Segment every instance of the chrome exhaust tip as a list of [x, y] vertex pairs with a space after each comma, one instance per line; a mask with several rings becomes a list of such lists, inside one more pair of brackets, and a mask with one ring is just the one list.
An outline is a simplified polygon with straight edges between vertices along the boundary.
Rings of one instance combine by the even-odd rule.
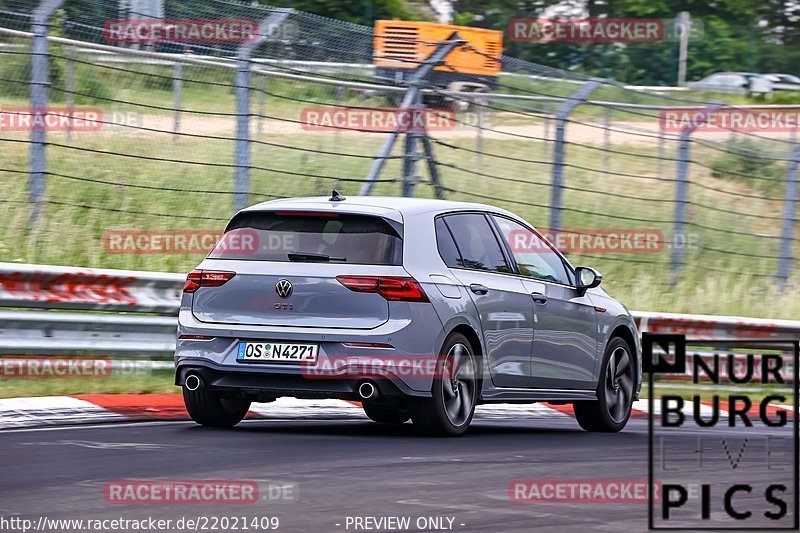
[[190, 391], [194, 391], [198, 389], [202, 386], [202, 380], [197, 374], [191, 373], [185, 379], [185, 384], [186, 389]]
[[357, 391], [359, 396], [362, 400], [368, 400], [377, 397], [378, 393], [377, 389], [374, 384], [368, 381], [363, 381], [359, 386]]

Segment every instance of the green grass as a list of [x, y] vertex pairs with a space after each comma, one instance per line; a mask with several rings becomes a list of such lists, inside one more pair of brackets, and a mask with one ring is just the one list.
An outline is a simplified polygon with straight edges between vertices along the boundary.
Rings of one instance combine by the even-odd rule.
[[75, 379], [43, 378], [29, 379], [3, 378], [0, 382], [0, 398], [87, 394], [111, 394], [134, 393], [148, 394], [163, 393], [179, 393], [180, 389], [173, 384], [174, 374], [169, 371], [159, 371], [153, 373], [123, 376], [112, 375], [102, 379]]
[[[27, 173], [3, 174], [8, 199], [20, 203], [0, 204], [7, 229], [0, 238], [0, 258], [6, 261], [185, 272], [200, 262], [201, 256], [152, 254], [138, 255], [108, 253], [103, 246], [103, 233], [108, 230], [221, 230], [233, 210], [233, 195], [161, 191], [127, 186], [233, 191], [232, 142], [184, 138], [175, 143], [169, 135], [84, 134], [67, 141], [62, 135], [56, 142], [87, 149], [137, 154], [151, 157], [212, 162], [229, 166], [213, 167], [119, 157], [52, 146], [48, 153], [50, 172], [81, 178], [119, 183], [112, 185], [48, 176], [47, 199], [74, 206], [46, 205], [39, 225], [28, 232], [29, 205], [25, 203]], [[714, 178], [709, 170], [693, 165], [692, 182], [709, 188], [690, 186], [690, 201], [710, 207], [689, 206], [689, 232], [701, 248], [685, 250], [685, 265], [676, 285], [671, 283], [669, 244], [657, 253], [603, 254], [570, 257], [574, 263], [595, 265], [605, 275], [604, 286], [633, 309], [790, 318], [800, 315], [800, 304], [790, 291], [781, 296], [773, 279], [753, 276], [777, 272], [777, 257], [778, 241], [757, 235], [779, 235], [776, 220], [742, 216], [742, 212], [778, 216], [781, 203], [749, 198], [748, 202], [709, 189], [721, 189], [759, 196], [761, 192], [734, 177]], [[604, 174], [601, 152], [587, 147], [569, 146], [564, 190], [564, 227], [582, 231], [647, 228], [661, 230], [667, 240], [672, 234], [674, 184], [671, 172], [665, 169], [663, 181]], [[539, 227], [548, 226], [550, 195], [551, 165], [495, 158], [485, 154], [501, 154], [529, 160], [550, 160], [541, 142], [486, 139], [482, 163], [471, 153], [437, 145], [437, 156], [445, 166], [441, 167], [444, 186], [461, 192], [448, 192], [448, 198], [492, 203], [512, 210]], [[301, 150], [256, 145], [253, 150], [251, 180], [251, 203], [269, 198], [258, 194], [294, 196], [327, 194], [337, 180], [285, 174], [282, 170], [303, 174], [363, 178], [372, 160], [311, 153], [306, 149], [363, 154], [377, 154], [381, 139], [375, 136], [331, 135], [266, 135], [262, 138], [268, 142], [288, 145]], [[619, 147], [633, 155], [614, 155], [610, 163], [611, 171], [657, 177], [657, 162], [636, 156], [652, 153], [651, 148]], [[28, 145], [24, 143], [6, 143], [3, 168], [26, 170]], [[398, 195], [400, 183], [379, 183], [374, 194]], [[390, 160], [381, 178], [397, 178], [401, 173], [399, 160]], [[473, 149], [472, 139], [447, 139], [451, 145]], [[355, 194], [359, 184], [345, 182], [337, 184], [347, 194]], [[432, 197], [433, 189], [425, 183], [418, 187], [418, 195]], [[474, 167], [496, 179], [469, 173]], [[86, 205], [100, 207], [108, 211], [81, 208]], [[714, 154], [697, 154], [701, 160]]]

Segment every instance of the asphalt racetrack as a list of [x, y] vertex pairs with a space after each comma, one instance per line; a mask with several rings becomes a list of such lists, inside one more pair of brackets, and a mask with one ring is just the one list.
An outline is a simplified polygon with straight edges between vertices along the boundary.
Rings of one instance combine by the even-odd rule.
[[[8, 430], [0, 432], [0, 517], [63, 519], [149, 518], [178, 520], [182, 517], [279, 517], [278, 531], [397, 531], [390, 522], [357, 522], [355, 517], [410, 517], [410, 531], [646, 531], [648, 505], [642, 501], [630, 503], [517, 503], [510, 501], [509, 485], [516, 479], [564, 480], [601, 479], [647, 480], [648, 421], [638, 418], [620, 434], [593, 434], [582, 431], [571, 417], [478, 419], [463, 438], [438, 439], [418, 436], [412, 425], [386, 426], [363, 420], [247, 420], [233, 430], [204, 429], [189, 422], [151, 422]], [[125, 479], [220, 480], [249, 480], [292, 484], [296, 493], [287, 501], [269, 501], [246, 505], [110, 505], [103, 494], [108, 481]], [[676, 453], [669, 466], [691, 468], [696, 458], [691, 452], [702, 432], [693, 427], [670, 432], [671, 446], [684, 447], [689, 453]], [[742, 464], [751, 460], [755, 466], [745, 476], [754, 485], [791, 473], [767, 470], [755, 444], [741, 454]], [[741, 470], [715, 467], [696, 475], [695, 481], [741, 482]], [[759, 513], [770, 508], [762, 493], [736, 496], [736, 506]], [[726, 438], [734, 459], [741, 450], [742, 430], [717, 427], [713, 437]], [[791, 443], [792, 423], [778, 431]]]

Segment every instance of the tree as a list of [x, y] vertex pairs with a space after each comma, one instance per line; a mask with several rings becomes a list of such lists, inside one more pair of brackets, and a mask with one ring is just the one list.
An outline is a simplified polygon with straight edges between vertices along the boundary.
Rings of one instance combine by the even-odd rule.
[[506, 31], [505, 50], [506, 54], [537, 63], [596, 76], [611, 77], [625, 82], [653, 85], [674, 85], [676, 80], [677, 42], [635, 43], [526, 43], [510, 41], [507, 30], [509, 22], [514, 18], [561, 17], [595, 17], [675, 19], [681, 11], [688, 11], [693, 19], [702, 23], [703, 33], [700, 38], [690, 41], [687, 73], [688, 79], [697, 79], [721, 70], [738, 71], [756, 69], [766, 72], [775, 71], [800, 74], [800, 4], [793, 0], [719, 0], [714, 2], [685, 0], [572, 0], [558, 2], [547, 0], [514, 2], [506, 0], [457, 0], [454, 4], [456, 10], [455, 19], [458, 23]]
[[[353, 23], [372, 25], [373, 20], [388, 19], [399, 19], [412, 20], [420, 18], [420, 14], [407, 8], [402, 0], [363, 0], [359, 1], [335, 0], [278, 0], [276, 1], [261, 1], [266, 5], [278, 7], [289, 7], [299, 10]], [[365, 22], [365, 17], [371, 19]]]

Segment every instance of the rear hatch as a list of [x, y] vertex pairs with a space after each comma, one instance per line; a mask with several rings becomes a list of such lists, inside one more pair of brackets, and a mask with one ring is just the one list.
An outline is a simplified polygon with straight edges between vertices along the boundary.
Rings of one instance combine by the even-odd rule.
[[337, 276], [354, 275], [407, 276], [402, 266], [402, 226], [396, 221], [373, 215], [355, 214], [324, 211], [280, 211], [244, 211], [235, 216], [217, 245], [198, 269], [234, 273], [219, 286], [199, 286], [192, 296], [192, 313], [201, 322], [228, 324], [369, 329], [377, 327], [389, 320], [389, 302], [379, 294], [352, 291], [337, 280]]

